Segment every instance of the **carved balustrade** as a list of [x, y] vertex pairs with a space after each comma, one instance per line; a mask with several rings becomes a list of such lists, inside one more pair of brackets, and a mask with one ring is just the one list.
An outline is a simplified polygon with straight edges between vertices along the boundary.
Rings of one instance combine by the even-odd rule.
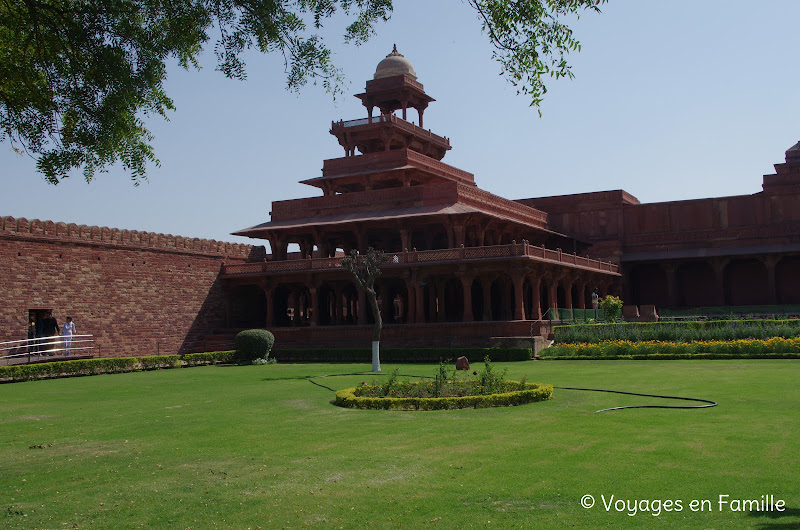
[[[383, 267], [388, 267], [428, 263], [487, 260], [517, 256], [531, 258], [535, 261], [545, 262], [614, 274], [619, 274], [619, 269], [615, 264], [546, 248], [522, 242], [505, 245], [432, 250], [428, 251], [409, 251], [393, 253], [387, 253], [388, 260]], [[277, 273], [285, 273], [309, 271], [335, 270], [341, 267], [342, 257], [312, 258], [297, 260], [273, 261], [225, 265], [222, 275], [231, 276]]]

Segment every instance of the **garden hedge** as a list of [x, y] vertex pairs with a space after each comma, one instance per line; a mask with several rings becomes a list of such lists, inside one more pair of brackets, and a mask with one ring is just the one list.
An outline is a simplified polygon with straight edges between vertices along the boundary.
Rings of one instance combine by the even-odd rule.
[[87, 359], [7, 366], [0, 366], [0, 382], [16, 382], [40, 379], [131, 372], [133, 371], [180, 367], [182, 364], [179, 355], [167, 355], [165, 356], [108, 358]]
[[375, 397], [357, 396], [357, 387], [337, 391], [332, 403], [339, 406], [349, 408], [395, 410], [436, 410], [512, 406], [551, 399], [553, 391], [553, 386], [539, 383], [524, 383], [526, 389], [493, 394], [452, 397], [428, 398], [404, 397]]
[[594, 324], [578, 324], [553, 327], [555, 342], [559, 344], [580, 343], [593, 343], [616, 340], [643, 341], [669, 341], [680, 342], [703, 341], [728, 341], [744, 339], [767, 339], [775, 337], [791, 338], [800, 336], [800, 319], [740, 319], [738, 320], [722, 320], [666, 321], [647, 323], [634, 322], [610, 324], [606, 323]]
[[235, 350], [228, 350], [226, 351], [222, 351], [198, 353], [187, 354], [182, 357], [187, 366], [194, 366], [214, 364], [220, 363], [225, 364], [234, 362]]
[[766, 340], [701, 341], [683, 342], [651, 341], [636, 342], [624, 340], [606, 341], [594, 343], [554, 344], [540, 352], [541, 357], [547, 359], [566, 359], [589, 358], [596, 359], [639, 358], [643, 359], [654, 358], [664, 359], [670, 358], [792, 358], [800, 357], [800, 338], [774, 337]]
[[[488, 355], [492, 361], [499, 362], [524, 361], [532, 359], [532, 348], [526, 348], [382, 348], [380, 352], [381, 362], [388, 363], [437, 363], [441, 361], [452, 361], [461, 356], [466, 356], [471, 363], [481, 362]], [[273, 352], [273, 356], [280, 362], [330, 362], [367, 363], [371, 362], [371, 350], [367, 348], [311, 348], [307, 349], [278, 349]]]

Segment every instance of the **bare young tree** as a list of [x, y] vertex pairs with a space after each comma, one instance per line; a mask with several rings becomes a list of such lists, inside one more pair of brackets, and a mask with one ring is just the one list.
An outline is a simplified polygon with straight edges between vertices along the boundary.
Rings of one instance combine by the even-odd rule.
[[[388, 260], [384, 253], [369, 247], [365, 254], [359, 254], [355, 249], [342, 260], [341, 266], [351, 274], [360, 288], [364, 292], [371, 309], [374, 319], [372, 343], [372, 372], [380, 372], [380, 338], [382, 327], [382, 318], [377, 300], [377, 294], [375, 290], [375, 281], [381, 273], [380, 266]], [[366, 310], [359, 307], [359, 311]]]

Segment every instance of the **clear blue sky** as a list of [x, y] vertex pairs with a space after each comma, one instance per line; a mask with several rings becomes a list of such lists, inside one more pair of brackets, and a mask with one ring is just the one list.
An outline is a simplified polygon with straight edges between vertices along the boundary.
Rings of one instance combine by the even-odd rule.
[[443, 161], [473, 173], [480, 188], [512, 199], [624, 188], [644, 203], [760, 192], [762, 175], [774, 172], [772, 164], [784, 161], [784, 151], [800, 140], [800, 70], [798, 66], [800, 6], [799, 0], [669, 0], [611, 0], [601, 15], [587, 14], [573, 25], [584, 49], [570, 56], [576, 79], [549, 82], [541, 117], [502, 77], [474, 12], [461, 0], [396, 0], [394, 16], [366, 46], [340, 45], [339, 33], [331, 33], [336, 63], [344, 69], [350, 84], [336, 102], [318, 86], [308, 86], [298, 95], [286, 91], [281, 57], [248, 55], [248, 81], [232, 81], [215, 71], [212, 54], [206, 54], [202, 71], [171, 69], [166, 90], [178, 106], [168, 122], [156, 117], [148, 120], [161, 168], [151, 167], [149, 182], [135, 188], [119, 167], [86, 184], [78, 174], [54, 188], [36, 174], [33, 160], [13, 154], [8, 143], [0, 144], [1, 183], [0, 214], [260, 244], [264, 242], [231, 236], [230, 232], [267, 221], [272, 201], [320, 195], [320, 191], [297, 182], [321, 175], [322, 160], [344, 155], [329, 129], [331, 120], [362, 118], [367, 113], [355, 97], [394, 43], [413, 64], [426, 92], [437, 100], [425, 112], [425, 127], [450, 138], [453, 148]]

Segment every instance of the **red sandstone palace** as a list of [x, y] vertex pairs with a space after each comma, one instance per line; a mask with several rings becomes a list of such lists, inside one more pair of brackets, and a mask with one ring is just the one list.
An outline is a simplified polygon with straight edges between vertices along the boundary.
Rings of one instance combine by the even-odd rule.
[[[593, 290], [621, 295], [627, 304], [653, 304], [660, 308], [715, 306], [800, 304], [800, 143], [789, 149], [774, 175], [764, 176], [763, 191], [754, 195], [647, 204], [621, 190], [554, 197], [509, 200], [479, 189], [472, 174], [441, 162], [451, 145], [448, 139], [423, 128], [423, 114], [434, 99], [426, 94], [410, 62], [395, 50], [380, 62], [360, 99], [367, 111], [364, 118], [332, 122], [330, 131], [345, 151], [343, 157], [324, 161], [322, 176], [302, 182], [320, 189], [321, 196], [272, 203], [271, 220], [234, 233], [268, 241], [272, 250], [160, 235], [10, 218], [0, 219], [0, 244], [4, 302], [0, 312], [0, 341], [21, 337], [31, 308], [46, 307], [73, 314], [86, 330], [107, 343], [102, 355], [138, 355], [142, 346], [169, 353], [190, 351], [206, 336], [246, 327], [266, 327], [276, 332], [276, 347], [365, 345], [369, 343], [371, 315], [362, 294], [339, 264], [343, 253], [374, 247], [390, 257], [378, 282], [386, 346], [454, 346], [487, 345], [537, 333], [542, 315], [563, 309], [585, 308]], [[82, 270], [80, 289], [73, 293], [36, 291], [45, 277]], [[112, 322], [129, 324], [135, 339], [114, 334]], [[29, 270], [23, 279], [14, 271]]]

